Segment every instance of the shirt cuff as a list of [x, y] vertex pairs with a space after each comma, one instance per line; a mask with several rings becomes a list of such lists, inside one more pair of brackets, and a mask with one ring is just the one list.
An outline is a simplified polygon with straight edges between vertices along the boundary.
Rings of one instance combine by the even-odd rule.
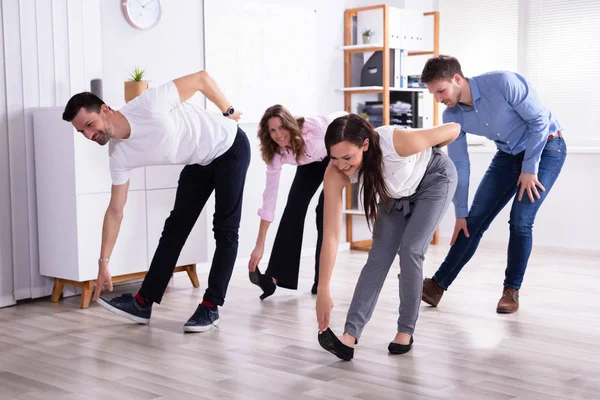
[[529, 161], [527, 162], [523, 162], [522, 165], [521, 172], [536, 174], [538, 173], [538, 171], [539, 163]]
[[262, 209], [259, 209], [257, 214], [262, 218], [260, 219], [270, 222], [272, 222], [274, 218], [274, 212], [270, 212], [266, 210], [261, 208]]
[[456, 218], [466, 218], [468, 215], [468, 208], [464, 206], [459, 206], [461, 207], [455, 207], [455, 210]]

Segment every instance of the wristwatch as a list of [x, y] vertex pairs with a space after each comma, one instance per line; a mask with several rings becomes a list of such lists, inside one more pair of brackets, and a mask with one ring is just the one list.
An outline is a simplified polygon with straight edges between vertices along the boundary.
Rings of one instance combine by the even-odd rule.
[[234, 110], [233, 106], [230, 106], [227, 110], [226, 112], [223, 112], [223, 116], [228, 117], [234, 114], [235, 110]]

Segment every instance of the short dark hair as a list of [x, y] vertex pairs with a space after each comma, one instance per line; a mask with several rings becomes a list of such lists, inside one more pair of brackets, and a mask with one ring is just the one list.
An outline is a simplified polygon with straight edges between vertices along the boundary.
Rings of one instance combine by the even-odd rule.
[[104, 101], [94, 94], [90, 92], [81, 92], [71, 97], [71, 98], [67, 103], [62, 117], [64, 121], [71, 122], [75, 117], [81, 108], [85, 108], [89, 112], [94, 112], [99, 113], [102, 105], [105, 104]]
[[421, 82], [427, 84], [439, 80], [451, 80], [454, 75], [457, 74], [464, 78], [460, 63], [455, 57], [444, 55], [437, 55], [429, 59], [428, 59], [423, 69], [421, 76]]

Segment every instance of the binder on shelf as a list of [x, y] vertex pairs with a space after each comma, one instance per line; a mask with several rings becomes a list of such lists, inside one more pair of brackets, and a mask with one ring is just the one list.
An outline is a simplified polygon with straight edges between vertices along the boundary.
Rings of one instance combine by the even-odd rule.
[[[390, 49], [390, 66], [389, 70], [390, 88], [408, 88], [408, 81], [406, 73], [406, 63], [407, 51], [400, 49]], [[377, 51], [370, 56], [361, 69], [361, 73], [360, 86], [381, 86], [383, 81], [383, 51]]]

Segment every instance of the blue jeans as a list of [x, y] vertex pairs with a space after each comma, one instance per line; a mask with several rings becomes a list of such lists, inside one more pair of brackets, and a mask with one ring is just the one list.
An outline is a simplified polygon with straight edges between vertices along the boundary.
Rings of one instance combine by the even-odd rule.
[[547, 143], [542, 153], [538, 173], [538, 179], [546, 190], [537, 189], [541, 198], [531, 202], [525, 191], [521, 201], [518, 201], [518, 182], [525, 152], [514, 155], [499, 151], [495, 155], [478, 188], [467, 218], [467, 228], [470, 236], [468, 239], [461, 231], [446, 258], [432, 278], [442, 288], [447, 289], [474, 254], [484, 233], [494, 219], [510, 200], [513, 199], [509, 222], [510, 230], [507, 264], [505, 275], [504, 286], [516, 290], [520, 289], [532, 248], [532, 228], [537, 212], [549, 193], [561, 170], [567, 155], [566, 145], [562, 137], [556, 137]]

